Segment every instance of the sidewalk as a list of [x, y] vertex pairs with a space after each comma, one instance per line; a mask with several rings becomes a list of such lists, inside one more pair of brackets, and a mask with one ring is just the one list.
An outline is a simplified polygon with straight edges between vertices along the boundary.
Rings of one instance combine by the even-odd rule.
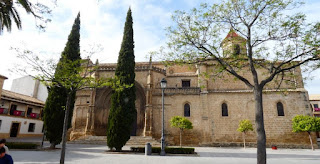
[[[110, 154], [106, 153], [107, 145], [70, 144], [67, 144], [66, 163], [97, 164], [103, 163], [118, 164], [193, 164], [193, 163], [197, 164], [201, 163], [206, 164], [232, 164], [236, 163], [251, 164], [256, 164], [256, 148], [251, 148], [244, 149], [242, 148], [227, 148], [197, 147], [196, 150], [199, 156], [157, 156], [159, 155], [146, 156], [143, 154]], [[281, 149], [275, 150], [267, 149], [268, 164], [284, 164], [288, 163], [293, 164], [320, 164], [320, 150], [318, 149], [314, 151], [307, 149]], [[55, 150], [45, 151], [25, 151], [9, 150], [16, 164], [29, 163], [59, 163], [60, 155], [60, 149]], [[50, 146], [46, 141], [45, 146]], [[127, 151], [130, 147], [124, 147]]]

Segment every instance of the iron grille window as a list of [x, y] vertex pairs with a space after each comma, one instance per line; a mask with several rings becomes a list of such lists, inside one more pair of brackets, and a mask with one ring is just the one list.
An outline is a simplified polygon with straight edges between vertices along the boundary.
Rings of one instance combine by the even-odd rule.
[[278, 116], [284, 116], [284, 111], [283, 104], [280, 102], [277, 103], [277, 108]]
[[223, 103], [222, 106], [222, 116], [228, 116], [228, 108], [226, 103]]
[[190, 105], [189, 104], [185, 104], [184, 107], [184, 117], [190, 117]]
[[29, 132], [34, 132], [35, 128], [35, 123], [29, 123], [28, 133]]

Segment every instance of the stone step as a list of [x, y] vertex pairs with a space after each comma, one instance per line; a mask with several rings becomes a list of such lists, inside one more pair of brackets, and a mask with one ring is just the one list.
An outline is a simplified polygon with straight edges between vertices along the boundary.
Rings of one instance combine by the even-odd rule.
[[[153, 138], [149, 136], [144, 137], [142, 136], [131, 136], [129, 140], [126, 144], [126, 146], [145, 146], [146, 143], [150, 143], [153, 146], [160, 146], [160, 142], [159, 142]], [[87, 136], [73, 141], [69, 141], [68, 143], [77, 144], [97, 144], [106, 145], [107, 141], [107, 140], [106, 136]]]

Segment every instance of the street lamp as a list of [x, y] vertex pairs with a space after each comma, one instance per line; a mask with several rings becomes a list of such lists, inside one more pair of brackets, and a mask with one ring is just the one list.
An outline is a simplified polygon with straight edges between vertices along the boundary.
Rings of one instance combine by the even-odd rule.
[[167, 82], [164, 77], [160, 82], [161, 87], [162, 91], [162, 128], [161, 143], [161, 149], [160, 156], [165, 156], [165, 143], [164, 128], [164, 90], [166, 87]]

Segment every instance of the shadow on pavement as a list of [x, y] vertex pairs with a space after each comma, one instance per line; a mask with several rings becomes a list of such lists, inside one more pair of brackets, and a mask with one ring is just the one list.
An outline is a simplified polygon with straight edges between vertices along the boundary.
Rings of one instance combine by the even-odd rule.
[[[201, 157], [222, 157], [239, 158], [255, 158], [257, 157], [256, 153], [236, 153], [218, 152], [197, 152], [200, 156]], [[303, 158], [316, 159], [320, 159], [319, 155], [306, 155], [288, 154], [267, 154], [267, 157], [268, 159], [273, 158], [289, 158], [294, 159]]]

